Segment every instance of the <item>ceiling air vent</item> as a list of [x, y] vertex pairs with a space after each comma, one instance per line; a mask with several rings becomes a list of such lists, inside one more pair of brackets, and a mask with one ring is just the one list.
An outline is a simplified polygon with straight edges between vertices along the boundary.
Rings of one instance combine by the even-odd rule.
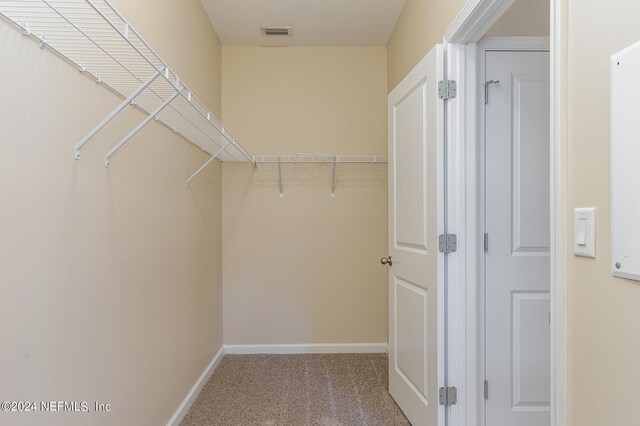
[[263, 37], [264, 36], [290, 36], [292, 32], [292, 28], [290, 27], [262, 27], [261, 29]]

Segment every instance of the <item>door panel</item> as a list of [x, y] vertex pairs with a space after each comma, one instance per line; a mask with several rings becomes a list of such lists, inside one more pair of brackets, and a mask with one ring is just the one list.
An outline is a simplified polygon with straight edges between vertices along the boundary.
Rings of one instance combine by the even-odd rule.
[[428, 223], [426, 211], [427, 198], [425, 173], [426, 169], [426, 122], [424, 118], [426, 114], [428, 89], [426, 80], [423, 80], [401, 99], [394, 107], [395, 131], [395, 148], [395, 155], [396, 161], [401, 167], [396, 168], [395, 178], [396, 206], [402, 206], [395, 209], [396, 217], [396, 224], [395, 241], [397, 246], [419, 250], [426, 251]]
[[549, 334], [548, 330], [549, 292], [515, 291], [512, 294], [512, 355], [512, 375], [513, 379], [512, 392], [513, 410], [525, 411], [537, 408], [545, 410], [548, 406], [549, 390], [549, 374], [542, 374], [549, 371]]
[[[428, 380], [426, 367], [423, 359], [428, 350], [427, 330], [428, 326], [428, 300], [427, 291], [422, 287], [414, 285], [395, 277], [396, 340], [396, 359], [397, 373], [401, 375], [403, 379], [412, 386], [414, 391], [426, 401], [427, 397], [427, 386]], [[416, 321], [416, 318], [424, 318], [426, 321]]]
[[443, 46], [436, 46], [389, 95], [389, 250], [393, 263], [389, 270], [389, 335], [390, 355], [389, 384], [390, 392], [413, 426], [425, 425], [438, 426], [443, 419], [438, 401], [439, 373], [444, 369], [439, 365], [445, 361], [441, 355], [442, 323], [438, 319], [438, 307], [439, 287], [442, 280], [437, 240], [440, 229], [443, 181], [439, 177], [442, 173], [442, 129], [444, 124], [443, 101], [438, 99], [437, 82], [442, 79], [443, 61]]
[[549, 131], [548, 116], [544, 114], [549, 111], [549, 84], [548, 73], [513, 73], [513, 99], [511, 107], [511, 116], [513, 120], [512, 190], [513, 194], [513, 251], [517, 253], [549, 253], [549, 227], [550, 215], [545, 213], [549, 211], [549, 169], [550, 153], [549, 144], [544, 142], [549, 140]]
[[486, 53], [486, 80], [500, 80], [489, 88], [489, 101], [485, 108], [486, 184], [485, 224], [489, 243], [485, 259], [485, 370], [489, 393], [486, 403], [486, 426], [549, 426], [550, 361], [549, 248], [550, 244], [549, 173], [549, 57], [547, 52], [500, 51]]

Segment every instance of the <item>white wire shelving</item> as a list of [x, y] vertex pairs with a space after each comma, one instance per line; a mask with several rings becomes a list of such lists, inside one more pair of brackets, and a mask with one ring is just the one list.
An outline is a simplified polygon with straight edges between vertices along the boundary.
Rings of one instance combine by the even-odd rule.
[[24, 35], [37, 38], [41, 48], [50, 48], [74, 64], [79, 70], [92, 76], [96, 81], [109, 87], [124, 98], [123, 102], [79, 141], [74, 150], [75, 158], [80, 159], [80, 152], [102, 128], [129, 105], [142, 109], [148, 116], [107, 152], [105, 156], [105, 166], [109, 165], [110, 159], [146, 125], [153, 120], [160, 121], [173, 131], [211, 155], [211, 160], [217, 158], [223, 161], [253, 161], [253, 157], [245, 150], [185, 84], [180, 78], [113, 6], [108, 0], [0, 0], [0, 14], [19, 27]]
[[123, 147], [145, 126], [155, 120], [209, 154], [211, 158], [192, 174], [186, 181], [187, 185], [214, 160], [227, 161], [250, 162], [255, 166], [261, 163], [278, 163], [280, 195], [283, 195], [282, 182], [282, 163], [333, 163], [333, 179], [331, 195], [335, 194], [336, 165], [343, 163], [386, 163], [388, 158], [380, 156], [344, 156], [312, 154], [302, 154], [291, 156], [252, 156], [228, 131], [184, 83], [180, 78], [116, 9], [108, 0], [0, 0], [0, 15], [16, 26], [26, 36], [35, 38], [43, 49], [51, 49], [68, 61], [78, 69], [121, 96], [124, 100], [74, 146], [74, 157], [79, 160], [82, 150], [100, 130], [129, 105], [141, 109], [148, 116], [126, 135], [105, 154], [104, 164], [108, 167], [113, 156]]
[[371, 164], [380, 163], [387, 163], [387, 156], [340, 156], [316, 154], [297, 154], [299, 155], [285, 156], [254, 156], [254, 163], [335, 163], [362, 163], [367, 163]]
[[254, 164], [268, 163], [277, 164], [278, 168], [278, 182], [280, 197], [284, 196], [282, 164], [303, 164], [308, 163], [321, 164], [323, 163], [332, 165], [331, 173], [332, 179], [330, 196], [335, 198], [337, 165], [340, 164], [379, 164], [388, 162], [388, 158], [384, 156], [336, 156], [317, 154], [299, 154], [291, 156], [254, 156]]

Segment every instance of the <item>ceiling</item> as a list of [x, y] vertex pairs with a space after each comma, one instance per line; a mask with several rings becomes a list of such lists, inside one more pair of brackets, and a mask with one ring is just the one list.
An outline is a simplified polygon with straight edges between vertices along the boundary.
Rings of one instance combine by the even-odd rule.
[[[222, 43], [228, 45], [318, 45], [337, 46], [341, 45], [364, 46], [383, 46], [387, 43], [405, 0], [201, 0]], [[292, 27], [292, 36], [262, 36], [261, 28], [267, 26]]]

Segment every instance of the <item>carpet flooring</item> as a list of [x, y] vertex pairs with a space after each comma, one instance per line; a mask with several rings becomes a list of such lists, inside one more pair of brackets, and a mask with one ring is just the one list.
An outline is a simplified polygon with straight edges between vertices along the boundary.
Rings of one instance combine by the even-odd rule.
[[293, 425], [350, 426], [354, 425], [383, 426], [410, 425], [388, 392], [388, 357], [383, 354], [305, 354], [301, 355], [226, 355], [205, 386], [184, 419], [181, 425], [268, 426]]

